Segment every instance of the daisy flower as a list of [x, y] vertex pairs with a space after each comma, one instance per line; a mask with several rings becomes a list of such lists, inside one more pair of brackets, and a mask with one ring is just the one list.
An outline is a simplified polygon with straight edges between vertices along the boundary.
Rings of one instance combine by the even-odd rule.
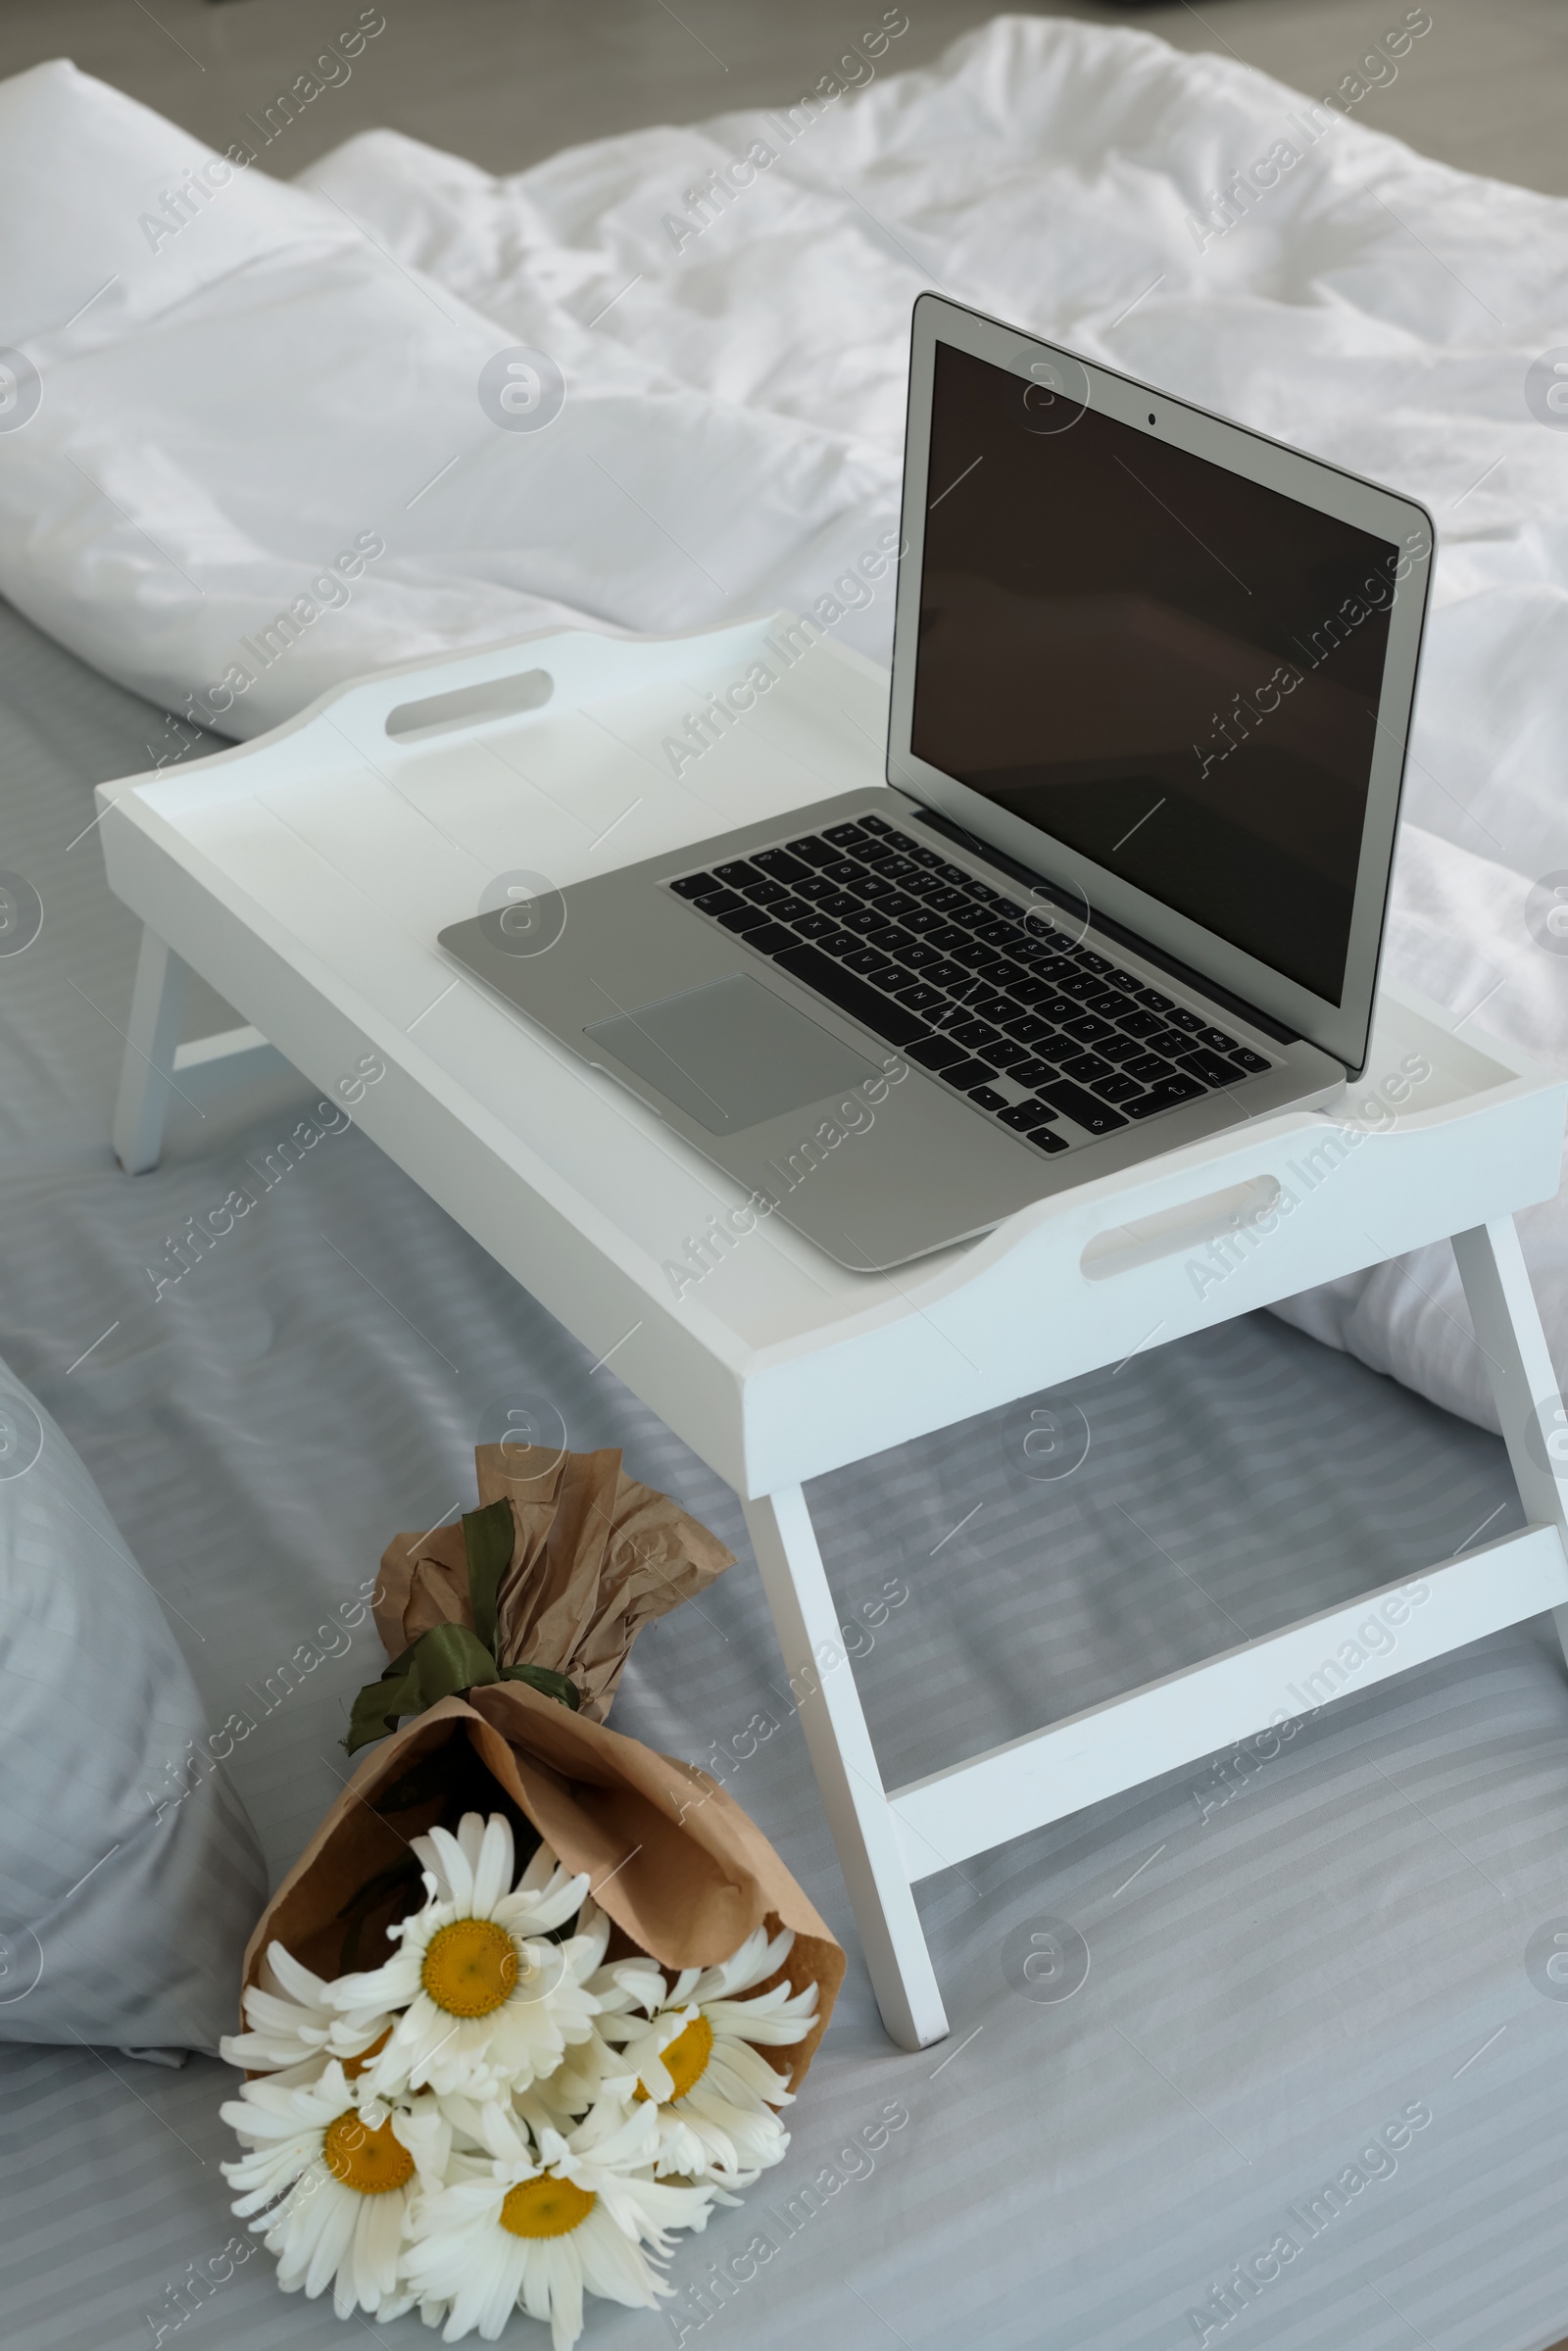
[[328, 2061], [318, 2080], [290, 2083], [271, 2077], [245, 2083], [240, 2097], [220, 2109], [250, 2151], [221, 2169], [230, 2185], [243, 2191], [232, 2206], [277, 2258], [279, 2287], [317, 2297], [331, 2283], [336, 2314], [347, 2319], [358, 2309], [388, 2317], [411, 2306], [398, 2267], [411, 2211], [421, 2186], [438, 2187], [447, 2170], [451, 2133], [433, 2098], [390, 2108], [368, 2096], [363, 2081], [351, 2082], [338, 2062]]
[[711, 2197], [709, 2188], [663, 2184], [649, 2177], [657, 2149], [657, 2113], [650, 2105], [628, 2113], [612, 2104], [597, 2108], [568, 2136], [542, 2126], [531, 2141], [496, 2102], [481, 2115], [491, 2158], [485, 2175], [459, 2180], [416, 2204], [403, 2272], [410, 2287], [437, 2303], [451, 2303], [443, 2338], [450, 2343], [476, 2329], [485, 2340], [498, 2339], [514, 2308], [552, 2324], [554, 2351], [570, 2351], [582, 2331], [585, 2291], [633, 2308], [653, 2308], [670, 2290], [659, 2268], [671, 2252], [670, 2229], [706, 2227]]
[[787, 1979], [765, 1991], [753, 1990], [783, 1966], [794, 1944], [788, 1930], [770, 1940], [764, 1928], [758, 1928], [728, 1960], [705, 1970], [687, 1969], [645, 2005], [646, 2017], [608, 2013], [599, 2020], [600, 2034], [621, 2047], [621, 2067], [636, 2076], [633, 2102], [654, 2104], [659, 2120], [658, 2172], [712, 2181], [726, 2188], [751, 2184], [761, 2170], [779, 2162], [789, 2143], [776, 2110], [794, 2102], [780, 2075], [760, 2052], [760, 2046], [790, 2045], [806, 2037], [816, 2018], [817, 1984], [793, 1994]]
[[[544, 2124], [566, 2132], [592, 2108], [610, 2098], [618, 2098], [623, 2105], [631, 2101], [637, 2081], [619, 2044], [605, 2037], [605, 2018], [638, 2009], [648, 2012], [664, 1997], [665, 1976], [657, 1962], [641, 1952], [596, 1968], [586, 1978], [586, 1988], [596, 2001], [597, 2011], [589, 2037], [569, 2048], [555, 2071], [516, 2094], [514, 2106], [531, 2125]], [[602, 1960], [612, 1927], [608, 1917], [591, 1898], [585, 1900], [577, 1924], [578, 1935], [595, 1940]]]
[[358, 2062], [383, 2039], [392, 2023], [391, 2016], [368, 2013], [353, 2025], [332, 2006], [332, 1987], [293, 1958], [276, 1939], [267, 1947], [261, 1984], [243, 1991], [243, 2012], [249, 2031], [221, 2038], [219, 2051], [225, 2061], [246, 2073], [269, 2073], [289, 2082], [317, 2080], [331, 2057], [339, 2059], [351, 2080], [362, 2068]]
[[580, 1934], [558, 1943], [549, 1935], [580, 1911], [589, 1886], [587, 1876], [569, 1877], [543, 1843], [514, 1887], [513, 1829], [503, 1815], [466, 1814], [456, 1837], [440, 1827], [412, 1842], [424, 1867], [425, 1906], [386, 1931], [402, 1948], [378, 1970], [340, 1978], [330, 1990], [333, 2004], [357, 2033], [388, 2010], [402, 2012], [366, 2077], [372, 2094], [387, 2097], [427, 2085], [441, 2095], [495, 2097], [508, 2087], [523, 2089], [558, 2067], [567, 2046], [588, 2040], [600, 2003], [585, 1984], [604, 1958], [604, 1936]]

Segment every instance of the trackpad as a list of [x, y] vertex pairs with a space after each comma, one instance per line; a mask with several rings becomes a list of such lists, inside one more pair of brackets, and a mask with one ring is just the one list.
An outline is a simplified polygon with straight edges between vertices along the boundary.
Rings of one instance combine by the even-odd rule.
[[730, 1135], [880, 1075], [875, 1066], [760, 982], [739, 973], [665, 998], [586, 1027], [585, 1034], [601, 1049], [640, 1076], [710, 1132]]

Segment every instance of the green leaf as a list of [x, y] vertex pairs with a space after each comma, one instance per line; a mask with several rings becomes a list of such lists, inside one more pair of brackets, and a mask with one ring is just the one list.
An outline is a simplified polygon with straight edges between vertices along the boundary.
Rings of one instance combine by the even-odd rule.
[[564, 1673], [526, 1663], [500, 1668], [500, 1680], [519, 1680], [576, 1712], [581, 1710], [581, 1698], [575, 1684]]
[[511, 1561], [514, 1539], [514, 1527], [510, 1502], [504, 1497], [485, 1507], [463, 1515], [462, 1521], [467, 1564], [470, 1603], [476, 1636], [493, 1656], [496, 1649], [496, 1625], [499, 1585]]

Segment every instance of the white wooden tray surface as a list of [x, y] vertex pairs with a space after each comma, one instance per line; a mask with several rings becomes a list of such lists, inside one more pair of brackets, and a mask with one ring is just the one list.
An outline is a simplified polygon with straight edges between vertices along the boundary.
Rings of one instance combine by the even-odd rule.
[[[1551, 1195], [1557, 1185], [1565, 1087], [1485, 1041], [1467, 1042], [1437, 1007], [1383, 997], [1369, 1068], [1336, 1114], [1290, 1112], [1037, 1204], [979, 1241], [880, 1277], [849, 1274], [771, 1217], [679, 1297], [665, 1265], [742, 1194], [639, 1103], [458, 973], [434, 943], [498, 874], [526, 868], [562, 885], [842, 791], [882, 782], [886, 673], [823, 640], [677, 779], [662, 745], [713, 691], [745, 676], [777, 617], [653, 643], [570, 631], [388, 672], [339, 691], [287, 727], [179, 771], [103, 785], [105, 860], [116, 892], [323, 1089], [373, 1046], [390, 1071], [356, 1111], [365, 1129], [591, 1346], [744, 1492], [761, 1494], [1154, 1344]], [[387, 735], [393, 708], [538, 667], [554, 678], [547, 706], [422, 739]], [[1248, 1235], [1223, 1282], [1196, 1277], [1193, 1264], [1280, 1184], [1298, 1200], [1267, 1235]], [[1432, 1067], [1396, 1112], [1359, 1110], [1412, 1053]]]

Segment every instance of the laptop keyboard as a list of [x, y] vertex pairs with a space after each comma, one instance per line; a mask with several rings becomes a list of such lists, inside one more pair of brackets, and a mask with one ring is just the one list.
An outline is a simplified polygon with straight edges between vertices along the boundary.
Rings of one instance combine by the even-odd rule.
[[1094, 1139], [1235, 1084], [1272, 1065], [1267, 1058], [1100, 953], [1079, 944], [1041, 913], [1024, 907], [879, 816], [867, 814], [673, 880], [670, 890], [1049, 1156], [1071, 1147], [1061, 1120]]

